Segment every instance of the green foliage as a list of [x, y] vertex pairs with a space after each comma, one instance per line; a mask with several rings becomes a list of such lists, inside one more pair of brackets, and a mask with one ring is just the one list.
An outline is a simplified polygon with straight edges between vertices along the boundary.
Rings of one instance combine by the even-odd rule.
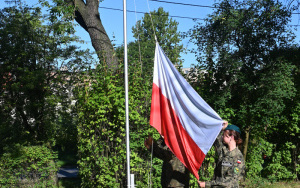
[[[122, 187], [126, 185], [126, 167], [125, 128], [125, 100], [123, 70], [122, 66], [118, 67], [117, 71], [112, 73], [103, 65], [98, 65], [96, 70], [91, 70], [84, 79], [86, 83], [84, 87], [79, 87], [79, 99], [78, 103], [79, 119], [80, 124], [78, 128], [79, 138], [79, 144], [78, 148], [80, 158], [79, 162], [80, 172], [82, 179], [82, 185], [89, 187]], [[159, 136], [155, 129], [149, 127], [150, 106], [152, 79], [152, 72], [155, 44], [154, 37], [149, 15], [147, 13], [141, 22], [139, 20], [139, 26], [133, 29], [139, 41], [128, 44], [129, 76], [129, 96], [130, 142], [131, 172], [135, 174], [135, 182], [137, 186], [142, 187], [150, 183], [152, 187], [160, 187], [160, 178], [162, 161], [158, 159], [154, 158], [152, 162], [152, 169], [150, 161], [151, 155], [144, 146], [144, 140], [151, 134], [156, 140]], [[156, 12], [152, 12], [154, 23], [156, 26], [156, 33], [158, 40], [166, 51], [170, 53], [170, 57], [175, 57], [174, 63], [180, 64], [179, 58], [179, 54], [182, 50], [182, 46], [177, 44], [181, 41], [177, 32], [177, 27], [178, 23], [168, 18], [168, 14], [161, 8]], [[115, 49], [118, 55], [122, 57], [123, 47]], [[142, 52], [139, 55], [139, 44]]]
[[[299, 164], [297, 163], [299, 151], [298, 147], [297, 149], [299, 137], [295, 136], [299, 134], [298, 128], [299, 122], [295, 113], [294, 113], [288, 115], [294, 118], [289, 121], [285, 120], [280, 121], [279, 125], [270, 125], [274, 130], [269, 136], [269, 142], [259, 137], [258, 141], [254, 140], [252, 142], [249, 149], [247, 165], [247, 177], [254, 180], [256, 178], [265, 178], [271, 182], [283, 180], [292, 180], [297, 178], [299, 168]], [[282, 123], [286, 122], [287, 124]], [[265, 161], [263, 158], [264, 155]]]
[[202, 181], [207, 181], [213, 178], [215, 165], [216, 157], [216, 155], [214, 147], [212, 147], [209, 151], [205, 157], [205, 158], [198, 173], [199, 173], [199, 180]]
[[268, 160], [272, 155], [272, 152], [274, 148], [273, 144], [272, 144], [268, 142], [263, 139], [253, 140], [249, 148], [248, 156], [248, 160], [246, 164], [247, 172], [247, 178], [254, 179], [257, 177], [261, 177], [261, 174], [264, 166], [266, 166], [266, 162], [265, 162], [263, 157], [265, 156]]
[[[11, 144], [29, 142], [34, 144], [42, 142], [51, 142], [54, 146], [56, 136], [60, 138], [59, 143], [70, 141], [70, 137], [77, 134], [73, 124], [74, 114], [70, 113], [72, 99], [71, 95], [72, 85], [76, 83], [76, 78], [73, 73], [84, 68], [88, 61], [86, 53], [80, 50], [71, 43], [79, 40], [74, 35], [74, 31], [71, 24], [67, 20], [55, 18], [45, 12], [42, 12], [40, 7], [30, 7], [18, 1], [15, 6], [5, 8], [0, 11], [0, 77], [0, 97], [1, 101], [0, 106], [0, 137], [3, 138], [0, 144], [0, 154], [4, 146]], [[68, 126], [72, 123], [73, 127], [70, 128], [62, 123], [67, 123], [66, 119], [68, 119]], [[71, 135], [66, 138], [62, 135]]]
[[[210, 105], [219, 112], [223, 119], [229, 119], [233, 123], [241, 127], [243, 131], [242, 136], [247, 136], [243, 148], [248, 168], [248, 174], [249, 178], [262, 177], [272, 180], [293, 179], [297, 169], [299, 150], [298, 143], [299, 137], [297, 136], [299, 123], [295, 114], [299, 101], [299, 52], [299, 46], [293, 43], [294, 35], [287, 26], [291, 16], [292, 9], [288, 9], [279, 2], [275, 1], [258, 1], [254, 0], [240, 1], [230, 1], [224, 0], [216, 4], [217, 9], [206, 19], [205, 24], [197, 24], [189, 31], [188, 35], [197, 46], [195, 51], [199, 65], [195, 66], [195, 71], [200, 74], [188, 74], [193, 86]], [[269, 159], [273, 161], [263, 163], [262, 152], [269, 152]]]
[[181, 39], [180, 34], [177, 30], [178, 23], [174, 20], [169, 18], [168, 12], [165, 12], [161, 6], [157, 11], [152, 11], [150, 16], [149, 14], [145, 14], [142, 20], [137, 21], [136, 25], [132, 29], [136, 41], [129, 44], [128, 46], [129, 60], [132, 59], [139, 61], [141, 70], [143, 71], [143, 75], [147, 74], [151, 74], [153, 71], [153, 66], [155, 47], [155, 36], [157, 37], [157, 41], [160, 45], [173, 64], [181, 67], [182, 61], [179, 54], [183, 52], [183, 47], [180, 43]]
[[296, 178], [296, 174], [293, 173], [293, 167], [291, 166], [292, 162], [292, 152], [296, 146], [289, 142], [276, 145], [269, 142], [261, 138], [257, 140], [253, 140], [250, 146], [248, 154], [248, 162], [246, 163], [247, 169], [247, 178], [253, 180], [266, 178], [266, 180], [273, 182], [283, 180], [292, 180]]
[[23, 146], [18, 144], [11, 147], [5, 149], [3, 154], [0, 159], [0, 183], [1, 187], [28, 187], [32, 186], [43, 187], [55, 187], [56, 183], [56, 174], [58, 170], [58, 167], [55, 162], [57, 159], [57, 154], [55, 153], [45, 145], [39, 146]]
[[269, 163], [264, 170], [264, 172], [269, 180], [273, 181], [272, 182], [280, 180], [292, 180], [296, 178], [296, 174], [293, 174], [291, 170], [290, 168], [289, 170], [289, 165], [292, 161], [292, 156], [290, 150], [291, 149], [295, 148], [295, 146], [291, 143], [285, 143], [283, 146], [283, 148], [281, 148], [277, 151], [274, 151], [272, 155], [270, 157], [272, 161], [270, 161], [270, 165]]
[[45, 112], [53, 108], [53, 103], [47, 101], [46, 97], [50, 97], [49, 92], [49, 88], [45, 81], [47, 77], [46, 72], [43, 66], [37, 62], [41, 58], [42, 48], [39, 44], [45, 40], [45, 32], [46, 30], [41, 21], [41, 10], [37, 8], [33, 10], [26, 6], [24, 7], [12, 7], [3, 9], [0, 14], [1, 18], [0, 28], [1, 48], [0, 70], [1, 80], [1, 85], [5, 85], [1, 89], [1, 97], [4, 101], [0, 104], [7, 107], [1, 111], [1, 115], [5, 116], [6, 120], [1, 122], [1, 126], [8, 130], [8, 134], [2, 137], [9, 139], [20, 139], [28, 137], [37, 137], [40, 141], [42, 138], [49, 139], [46, 135], [54, 125], [47, 119], [54, 115], [50, 113], [46, 115]]
[[[292, 97], [295, 91], [292, 86], [291, 77], [291, 69], [290, 64], [281, 59], [271, 60], [269, 55], [272, 49], [278, 48], [277, 44], [284, 45], [288, 45], [288, 41], [283, 39], [287, 30], [285, 26], [287, 23], [290, 13], [279, 4], [271, 1], [266, 2], [247, 1], [230, 3], [226, 0], [218, 4], [219, 9], [209, 16], [205, 26], [197, 25], [190, 33], [198, 47], [197, 54], [199, 62], [206, 71], [205, 78], [203, 83], [197, 83], [202, 85], [204, 98], [212, 105], [214, 109], [220, 109], [231, 108], [239, 115], [234, 118], [235, 122], [245, 128], [250, 126], [259, 127], [262, 122], [268, 122], [270, 115], [278, 115], [284, 108], [283, 99]], [[267, 20], [265, 18], [269, 9], [273, 10], [272, 17]], [[284, 74], [279, 73], [284, 70]], [[286, 83], [280, 81], [284, 79]], [[257, 122], [258, 117], [261, 122]], [[264, 32], [267, 30], [271, 32]]]
[[[125, 96], [123, 72], [123, 68], [121, 66], [117, 72], [112, 73], [105, 67], [98, 65], [96, 69], [91, 71], [83, 79], [85, 84], [79, 87], [78, 94], [79, 99], [78, 103], [79, 123], [78, 130], [79, 138], [78, 136], [79, 167], [83, 187], [122, 187], [126, 185], [126, 163], [125, 118]], [[131, 172], [138, 174], [135, 178], [137, 185], [144, 185], [147, 181], [146, 173], [150, 171], [145, 169], [150, 165], [146, 159], [149, 155], [144, 147], [144, 138], [155, 131], [148, 126], [149, 119], [151, 90], [152, 82], [142, 78], [138, 69], [131, 67], [129, 81], [130, 140], [131, 158]]]
[[[74, 8], [65, 6], [63, 0], [57, 0], [54, 7], [47, 1], [42, 0], [43, 5], [51, 10], [48, 16], [42, 15], [41, 8], [34, 8], [24, 5], [7, 8], [0, 10], [0, 78], [0, 133], [1, 141], [0, 146], [0, 185], [10, 187], [31, 184], [40, 187], [53, 187], [55, 182], [52, 175], [58, 170], [55, 163], [58, 156], [45, 146], [22, 146], [14, 143], [27, 143], [31, 144], [50, 143], [64, 152], [78, 144], [78, 148], [81, 187], [126, 187], [125, 107], [124, 74], [122, 65], [112, 72], [103, 65], [97, 65], [95, 70], [86, 69], [92, 57], [70, 44], [78, 39], [73, 36], [74, 29], [71, 21], [74, 17]], [[206, 25], [196, 25], [189, 33], [197, 46], [197, 57], [200, 63], [194, 67], [195, 72], [187, 75], [196, 91], [225, 119], [240, 126], [244, 130], [250, 131], [250, 139], [247, 157], [247, 177], [252, 180], [248, 187], [264, 187], [265, 181], [292, 180], [299, 177], [299, 116], [300, 112], [299, 91], [299, 46], [293, 44], [293, 35], [286, 26], [291, 15], [289, 11], [276, 1], [223, 1], [218, 4], [218, 8], [207, 20]], [[129, 44], [129, 105], [131, 172], [135, 174], [136, 187], [160, 187], [160, 178], [162, 161], [156, 158], [150, 164], [151, 154], [144, 148], [144, 139], [150, 135], [156, 139], [160, 136], [149, 124], [150, 105], [152, 81], [152, 68], [155, 44], [153, 30], [150, 17], [147, 13], [132, 30], [137, 41]], [[178, 23], [168, 18], [168, 13], [160, 8], [152, 13], [155, 31], [158, 41], [174, 64], [181, 66], [180, 54], [183, 50], [177, 30]], [[202, 181], [212, 179], [215, 162], [215, 153], [213, 147], [207, 155], [199, 172]], [[198, 187], [196, 179], [191, 177], [190, 187]], [[121, 56], [123, 48], [116, 48], [117, 54]], [[73, 97], [71, 92], [75, 86], [77, 94]], [[73, 103], [77, 99], [76, 108]]]
[[[118, 82], [117, 75], [116, 77], [110, 74], [100, 74], [101, 70], [97, 68], [95, 74], [89, 78], [83, 91], [79, 97], [79, 117], [80, 123], [78, 127], [78, 133], [79, 139], [78, 148], [80, 160], [78, 162], [82, 179], [82, 185], [85, 187], [103, 187], [107, 186], [111, 187], [120, 185], [118, 176], [124, 175], [123, 167], [121, 170], [119, 165], [124, 164], [125, 156], [124, 139], [125, 135], [124, 124], [124, 110], [122, 106], [125, 100], [121, 98], [122, 94], [121, 87], [117, 87]], [[121, 159], [114, 155], [110, 156], [117, 152]], [[116, 171], [122, 171], [114, 176]], [[88, 87], [90, 83], [92, 87]], [[91, 181], [92, 178], [95, 181]]]

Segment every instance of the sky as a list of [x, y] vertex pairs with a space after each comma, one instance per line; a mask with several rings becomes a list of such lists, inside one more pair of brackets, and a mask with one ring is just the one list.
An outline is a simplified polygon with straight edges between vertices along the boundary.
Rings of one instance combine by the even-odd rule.
[[[195, 24], [192, 18], [198, 18], [202, 19], [207, 18], [207, 15], [212, 13], [214, 9], [206, 6], [212, 6], [215, 1], [211, 0], [206, 1], [194, 0], [187, 0], [183, 1], [179, 0], [126, 0], [127, 8], [127, 42], [135, 41], [131, 31], [137, 20], [141, 20], [145, 13], [156, 10], [160, 7], [163, 7], [164, 11], [169, 12], [169, 16], [170, 16], [179, 23], [178, 27], [178, 31], [185, 32], [192, 28]], [[123, 27], [123, 4], [124, 0], [105, 0], [100, 3], [100, 17], [108, 35], [111, 40], [114, 38], [116, 46], [120, 46], [124, 42]], [[75, 28], [79, 37], [86, 42], [82, 44], [82, 48], [89, 48], [93, 50], [90, 38], [87, 32], [79, 26]], [[197, 64], [195, 56], [192, 52], [187, 52], [187, 54], [181, 54], [183, 61], [183, 67], [186, 68], [191, 66], [191, 64]], [[293, 14], [291, 25], [300, 25], [300, 14]], [[185, 38], [182, 42], [183, 46], [188, 50], [196, 47]], [[295, 33], [297, 37], [295, 42], [300, 43], [300, 26], [296, 27], [292, 27], [299, 29]], [[37, 3], [39, 0], [25, 0], [27, 4], [31, 5]], [[4, 2], [6, 0], [0, 0], [0, 8], [3, 8], [8, 5]], [[287, 4], [287, 0], [282, 0], [283, 4]], [[167, 2], [173, 2], [171, 3], [165, 3]], [[200, 22], [204, 21], [198, 20]]]
[[[160, 7], [163, 7], [164, 11], [169, 12], [169, 16], [175, 16], [171, 18], [179, 23], [178, 27], [178, 31], [185, 32], [192, 28], [195, 24], [192, 18], [206, 18], [208, 14], [212, 13], [214, 9], [205, 7], [184, 5], [180, 4], [166, 3], [154, 1], [146, 0], [127, 0], [127, 10], [131, 12], [127, 12], [127, 42], [134, 41], [131, 31], [137, 20], [141, 20], [144, 14], [139, 12], [149, 13], [147, 12], [151, 11], [156, 10]], [[115, 35], [115, 36], [118, 40], [118, 36], [121, 36], [120, 40], [115, 41], [117, 45], [121, 45], [123, 42], [123, 12], [115, 10], [107, 9], [108, 8], [123, 9], [123, 0], [105, 0], [100, 3], [100, 8], [102, 20], [104, 26], [109, 36]], [[183, 1], [177, 0], [161, 0], [163, 1], [180, 3], [189, 4], [201, 5], [206, 6], [212, 6], [213, 1], [203, 1], [187, 0]], [[184, 62], [183, 65], [184, 68], [190, 67], [191, 64], [196, 64], [195, 55], [191, 53], [187, 53], [185, 54], [181, 54]], [[185, 38], [182, 42], [184, 48], [190, 49], [195, 46], [188, 41], [190, 40]], [[111, 25], [107, 28], [106, 25]]]

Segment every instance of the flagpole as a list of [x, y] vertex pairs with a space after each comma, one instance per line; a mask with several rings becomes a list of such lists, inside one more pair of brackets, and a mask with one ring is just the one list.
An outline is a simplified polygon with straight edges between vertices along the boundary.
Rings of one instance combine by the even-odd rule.
[[127, 54], [127, 13], [126, 0], [123, 0], [123, 17], [124, 35], [124, 64], [125, 82], [125, 112], [126, 130], [126, 145], [127, 163], [127, 187], [131, 187], [130, 176], [130, 154], [129, 135], [129, 117], [128, 98], [128, 73]]

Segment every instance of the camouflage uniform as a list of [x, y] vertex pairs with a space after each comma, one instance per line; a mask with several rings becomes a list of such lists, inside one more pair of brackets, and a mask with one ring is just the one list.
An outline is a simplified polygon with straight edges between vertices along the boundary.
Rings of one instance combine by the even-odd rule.
[[238, 188], [239, 186], [239, 181], [242, 180], [245, 173], [245, 162], [242, 154], [238, 147], [231, 151], [229, 151], [227, 147], [223, 144], [222, 139], [223, 132], [220, 133], [214, 144], [214, 145], [219, 156], [216, 166], [214, 174], [214, 180], [206, 182], [205, 183], [205, 187], [219, 187]]
[[161, 182], [162, 188], [172, 187], [183, 188], [188, 188], [189, 186], [189, 181], [190, 177], [189, 175], [189, 171], [181, 162], [171, 151], [165, 143], [163, 139], [161, 137], [156, 143], [154, 142], [153, 146], [153, 150], [154, 156], [155, 156], [163, 160], [163, 164], [161, 178]]

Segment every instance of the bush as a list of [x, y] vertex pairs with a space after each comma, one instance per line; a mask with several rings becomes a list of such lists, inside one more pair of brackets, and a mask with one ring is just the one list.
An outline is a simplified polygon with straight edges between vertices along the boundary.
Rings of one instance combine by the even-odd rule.
[[[121, 67], [115, 72], [108, 71], [105, 66], [98, 65], [96, 71], [91, 71], [87, 78], [83, 78], [86, 84], [78, 88], [78, 99], [77, 103], [78, 111], [78, 158], [79, 173], [82, 182], [81, 187], [125, 187], [127, 183], [126, 170], [126, 162], [125, 103], [125, 98], [123, 72], [123, 67]], [[131, 172], [135, 174], [135, 182], [138, 187], [146, 187], [150, 170], [149, 166], [150, 152], [146, 151], [144, 144], [144, 139], [150, 135], [157, 139], [158, 134], [152, 135], [157, 131], [149, 126], [150, 101], [152, 84], [151, 79], [145, 79], [141, 78], [140, 73], [131, 69], [129, 88], [130, 103], [129, 107], [130, 131], [130, 159]], [[153, 177], [160, 177], [160, 173], [155, 166], [152, 170], [152, 180], [151, 181], [152, 187], [159, 187], [160, 183], [158, 178]], [[160, 163], [157, 159], [154, 160], [155, 165]], [[161, 165], [157, 168], [161, 169]]]
[[246, 163], [247, 167], [247, 178], [253, 180], [261, 178], [265, 178], [267, 180], [271, 182], [289, 180], [294, 180], [297, 178], [295, 173], [294, 175], [293, 170], [290, 164], [292, 163], [292, 158], [291, 149], [295, 149], [293, 148], [297, 147], [290, 142], [283, 143], [281, 147], [279, 147], [279, 144], [273, 144], [269, 142], [264, 139], [260, 138], [260, 139], [254, 141], [250, 146], [250, 150], [248, 154], [247, 159], [248, 159]]
[[246, 164], [247, 170], [247, 178], [254, 179], [261, 178], [263, 169], [266, 165], [266, 162], [263, 157], [264, 155], [269, 158], [271, 156], [273, 148], [274, 148], [273, 144], [272, 144], [261, 138], [257, 140], [253, 140], [251, 144], [250, 143], [249, 151], [247, 155], [247, 160]]
[[293, 180], [297, 178], [295, 173], [294, 175], [293, 173], [293, 169], [289, 166], [292, 162], [292, 155], [290, 150], [295, 148], [296, 146], [291, 143], [292, 142], [288, 142], [284, 144], [282, 148], [281, 149], [280, 147], [278, 151], [275, 150], [272, 154], [271, 160], [265, 168], [263, 172], [268, 179], [273, 182], [281, 180]]
[[38, 146], [23, 146], [18, 144], [9, 148], [5, 148], [4, 152], [0, 159], [0, 186], [3, 187], [51, 187], [55, 187], [57, 181], [56, 175], [58, 168], [55, 162], [57, 158], [57, 154], [50, 149], [44, 145]]

